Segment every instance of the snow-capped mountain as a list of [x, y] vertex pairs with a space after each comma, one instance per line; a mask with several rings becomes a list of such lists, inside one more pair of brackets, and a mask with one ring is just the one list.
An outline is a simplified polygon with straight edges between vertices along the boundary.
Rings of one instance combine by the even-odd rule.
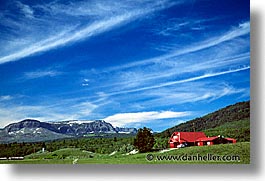
[[124, 128], [114, 127], [109, 123], [102, 120], [88, 121], [82, 121], [76, 120], [57, 122], [41, 122], [37, 120], [27, 119], [22, 121], [15, 123], [10, 124], [4, 128], [0, 130], [0, 142], [13, 142], [15, 141], [20, 142], [37, 141], [50, 140], [71, 137], [81, 137], [89, 134], [108, 133], [120, 133], [135, 134], [138, 130], [135, 128]]

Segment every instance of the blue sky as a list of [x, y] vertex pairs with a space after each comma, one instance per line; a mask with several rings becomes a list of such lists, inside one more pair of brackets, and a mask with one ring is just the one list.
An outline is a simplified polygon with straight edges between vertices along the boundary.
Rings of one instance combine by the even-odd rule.
[[106, 1], [102, 0], [74, 1], [47, 0], [43, 1], [1, 1], [0, 10], [0, 127], [15, 122], [28, 118], [33, 118], [41, 121], [84, 120], [104, 119], [115, 126], [128, 127], [149, 127], [156, 131], [160, 131], [190, 119], [202, 116], [225, 106], [250, 99], [250, 28], [249, 1], [233, 0], [214, 1], [210, 0], [162, 0]]

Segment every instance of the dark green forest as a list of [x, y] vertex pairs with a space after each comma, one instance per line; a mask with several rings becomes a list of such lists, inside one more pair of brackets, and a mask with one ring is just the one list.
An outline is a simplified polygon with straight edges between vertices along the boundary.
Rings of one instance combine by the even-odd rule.
[[239, 141], [250, 141], [250, 100], [245, 102], [240, 102], [226, 107], [202, 117], [193, 119], [193, 120], [182, 123], [157, 134], [156, 136], [161, 137], [169, 137], [172, 133], [177, 131], [182, 132], [202, 131], [206, 133], [207, 136], [213, 136], [222, 135], [226, 137], [231, 137], [236, 139]]
[[79, 148], [83, 150], [104, 154], [106, 153], [110, 153], [114, 151], [118, 151], [122, 153], [126, 153], [133, 150], [134, 148], [133, 144], [134, 138], [135, 137], [119, 138], [116, 137], [112, 138], [83, 138], [67, 139], [51, 141], [47, 142], [27, 143], [17, 143], [1, 144], [0, 147], [0, 157], [23, 156], [31, 154], [42, 150], [42, 148], [45, 148], [45, 150], [51, 152], [59, 149], [68, 148]]

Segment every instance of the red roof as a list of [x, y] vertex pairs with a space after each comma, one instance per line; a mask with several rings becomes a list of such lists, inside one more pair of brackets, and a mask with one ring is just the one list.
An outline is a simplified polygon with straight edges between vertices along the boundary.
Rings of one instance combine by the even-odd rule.
[[[216, 136], [213, 136], [215, 137], [203, 137], [196, 140], [197, 141], [212, 141], [220, 137]], [[225, 140], [232, 141], [236, 141], [236, 139], [230, 138], [224, 138]]]
[[194, 142], [198, 139], [203, 137], [207, 137], [206, 136], [203, 132], [174, 132], [171, 137], [171, 138], [175, 135], [180, 135], [180, 140], [188, 142]]
[[[171, 136], [168, 142], [171, 144], [173, 143], [180, 142], [178, 143], [189, 142], [201, 142], [210, 141], [214, 141], [214, 140], [219, 138], [219, 136], [208, 137], [202, 132], [174, 132]], [[236, 141], [236, 139], [230, 138], [223, 138], [226, 139], [228, 141], [235, 143]]]
[[218, 136], [213, 136], [215, 137], [202, 137], [196, 140], [197, 141], [212, 141], [218, 138]]
[[231, 141], [236, 141], [236, 139], [230, 138], [225, 138], [226, 140]]

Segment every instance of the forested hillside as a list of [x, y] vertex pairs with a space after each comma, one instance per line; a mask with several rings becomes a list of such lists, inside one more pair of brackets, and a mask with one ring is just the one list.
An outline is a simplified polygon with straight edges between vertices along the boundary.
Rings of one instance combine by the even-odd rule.
[[223, 135], [233, 137], [237, 139], [244, 137], [243, 141], [249, 140], [250, 130], [250, 100], [245, 102], [240, 102], [226, 107], [214, 112], [199, 118], [194, 119], [190, 121], [185, 122], [168, 129], [158, 134], [157, 136], [167, 137], [176, 131], [187, 131], [185, 132], [194, 131], [204, 131], [207, 136], [212, 136], [221, 134], [225, 134]]

